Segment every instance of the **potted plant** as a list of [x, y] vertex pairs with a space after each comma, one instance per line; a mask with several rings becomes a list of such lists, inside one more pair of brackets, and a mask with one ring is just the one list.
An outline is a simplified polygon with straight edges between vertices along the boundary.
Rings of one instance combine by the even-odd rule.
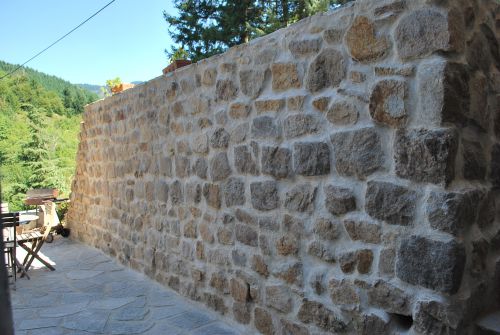
[[135, 86], [134, 84], [124, 83], [122, 83], [121, 79], [118, 77], [106, 81], [107, 90], [106, 88], [103, 92], [105, 96], [109, 96], [109, 92], [108, 94], [105, 93], [110, 91], [113, 95], [114, 94], [118, 93]]
[[189, 55], [188, 52], [181, 47], [181, 48], [178, 49], [171, 55], [170, 60], [170, 65], [163, 69], [163, 74], [166, 74], [173, 71], [177, 69], [188, 65], [192, 63], [191, 61], [187, 59]]

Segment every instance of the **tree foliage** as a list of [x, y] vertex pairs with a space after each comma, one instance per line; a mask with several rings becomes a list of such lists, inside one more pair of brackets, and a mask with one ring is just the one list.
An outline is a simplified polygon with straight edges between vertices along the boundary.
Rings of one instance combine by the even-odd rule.
[[[0, 179], [2, 186], [2, 201], [9, 202], [10, 210], [19, 210], [23, 208], [23, 200], [28, 189], [37, 188], [53, 187], [58, 188], [63, 195], [68, 195], [70, 191], [71, 180], [75, 169], [75, 159], [78, 142], [78, 133], [84, 104], [92, 101], [98, 97], [56, 77], [46, 75], [36, 71], [24, 70], [0, 80]], [[15, 66], [0, 61], [0, 67], [9, 69]], [[58, 87], [56, 91], [46, 87]], [[0, 70], [0, 75], [7, 73]]]
[[191, 60], [196, 61], [222, 52], [232, 46], [247, 42], [251, 39], [267, 34], [318, 12], [321, 12], [352, 0], [174, 0], [174, 5], [178, 12], [176, 16], [168, 14], [164, 11], [163, 15], [169, 26], [169, 33], [176, 45], [165, 51], [170, 58], [180, 47], [186, 50]]

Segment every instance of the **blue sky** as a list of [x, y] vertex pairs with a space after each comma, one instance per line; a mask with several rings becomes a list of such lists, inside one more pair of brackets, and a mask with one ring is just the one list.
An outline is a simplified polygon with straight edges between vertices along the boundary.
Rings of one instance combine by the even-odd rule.
[[[168, 35], [168, 26], [162, 15], [163, 10], [173, 14], [173, 0], [117, 0], [80, 28], [28, 64], [27, 66], [46, 73], [58, 76], [73, 83], [84, 83], [104, 85], [106, 80], [119, 76], [125, 82], [140, 80], [145, 81], [161, 75], [162, 69], [168, 65], [168, 60], [163, 51], [173, 43]], [[46, 47], [108, 3], [111, 0], [0, 0], [0, 59], [12, 63], [21, 64]]]

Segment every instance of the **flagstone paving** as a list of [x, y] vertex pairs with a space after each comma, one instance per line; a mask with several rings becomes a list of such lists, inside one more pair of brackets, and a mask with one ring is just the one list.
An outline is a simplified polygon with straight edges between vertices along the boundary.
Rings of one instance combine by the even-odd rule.
[[52, 244], [45, 244], [42, 250], [43, 255], [55, 265], [56, 271], [51, 272], [38, 263], [29, 272], [31, 279], [21, 278], [16, 283], [16, 289], [11, 292], [16, 335], [87, 335], [96, 334], [117, 335], [121, 334], [182, 335], [223, 335], [248, 334], [240, 326], [223, 322], [218, 315], [208, 310], [202, 305], [193, 303], [144, 276], [119, 264], [100, 251], [71, 240], [57, 236]]

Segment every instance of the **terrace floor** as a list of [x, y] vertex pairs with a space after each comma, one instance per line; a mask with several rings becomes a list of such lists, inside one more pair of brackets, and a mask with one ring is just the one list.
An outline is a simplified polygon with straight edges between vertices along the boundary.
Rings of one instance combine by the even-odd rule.
[[178, 334], [229, 335], [245, 333], [238, 325], [231, 325], [221, 321], [220, 316], [206, 309], [203, 305], [194, 303], [140, 274], [121, 265], [100, 251], [71, 240], [56, 236], [53, 244], [45, 244], [41, 251], [57, 268], [52, 272], [38, 264], [29, 271], [31, 279], [21, 278], [16, 281], [16, 290], [11, 290], [11, 294], [15, 331], [17, 335], [122, 334], [149, 334], [174, 335]]

